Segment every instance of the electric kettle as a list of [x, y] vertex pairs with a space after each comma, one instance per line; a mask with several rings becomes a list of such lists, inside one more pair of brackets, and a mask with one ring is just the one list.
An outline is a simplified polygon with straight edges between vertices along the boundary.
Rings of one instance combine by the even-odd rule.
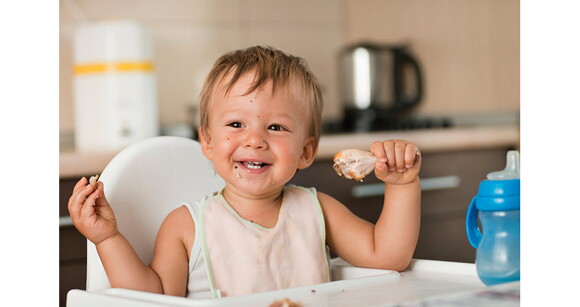
[[350, 127], [343, 127], [351, 131], [364, 131], [379, 130], [387, 124], [389, 120], [394, 120], [402, 116], [419, 103], [423, 96], [423, 88], [422, 71], [418, 61], [408, 50], [407, 46], [388, 45], [369, 43], [364, 43], [345, 47], [340, 54], [340, 87], [344, 113], [343, 124]]

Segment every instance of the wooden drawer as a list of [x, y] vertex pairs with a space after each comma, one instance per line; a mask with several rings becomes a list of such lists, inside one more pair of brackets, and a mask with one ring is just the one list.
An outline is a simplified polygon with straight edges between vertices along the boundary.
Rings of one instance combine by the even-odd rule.
[[444, 152], [440, 153], [425, 154], [423, 158], [422, 168], [420, 174], [421, 180], [425, 179], [437, 177], [455, 176], [459, 179], [458, 186], [455, 188], [427, 191], [422, 192], [422, 214], [440, 213], [457, 210], [466, 210], [472, 198], [476, 195], [480, 182], [486, 178], [487, 173], [505, 168], [507, 148], [500, 148], [498, 149], [493, 149], [470, 151]]
[[70, 261], [65, 264], [61, 263], [59, 270], [59, 306], [66, 306], [66, 296], [69, 291], [73, 289], [77, 289], [86, 290], [86, 260], [79, 260], [77, 261]]
[[453, 218], [448, 215], [445, 219], [438, 220], [433, 218], [422, 221], [421, 226], [421, 230], [418, 243], [413, 258], [426, 259], [461, 262], [469, 262], [473, 263], [475, 260], [475, 249], [468, 242], [465, 232], [465, 216], [462, 214], [452, 214]]
[[59, 182], [59, 216], [69, 216], [68, 209], [68, 200], [72, 194], [73, 188], [80, 178], [61, 178]]
[[[59, 306], [66, 306], [66, 294], [72, 289], [86, 289], [86, 257], [87, 242], [85, 237], [80, 234], [74, 226], [68, 225], [59, 227]], [[59, 217], [65, 217], [69, 216], [67, 206], [68, 200], [72, 193], [72, 189], [80, 177], [78, 178], [61, 178], [59, 188]]]
[[86, 259], [87, 239], [73, 226], [64, 226], [59, 228], [59, 255], [60, 261], [68, 261], [73, 260]]

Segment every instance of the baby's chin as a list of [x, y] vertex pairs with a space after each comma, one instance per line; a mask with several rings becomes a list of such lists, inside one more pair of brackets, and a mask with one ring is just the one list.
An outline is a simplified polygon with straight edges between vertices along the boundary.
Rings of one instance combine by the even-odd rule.
[[235, 190], [239, 194], [247, 198], [255, 199], [259, 199], [268, 197], [279, 194], [284, 189], [284, 184], [280, 184], [274, 181], [270, 181], [269, 183], [265, 183], [259, 180], [245, 180], [241, 179], [229, 184], [230, 189]]

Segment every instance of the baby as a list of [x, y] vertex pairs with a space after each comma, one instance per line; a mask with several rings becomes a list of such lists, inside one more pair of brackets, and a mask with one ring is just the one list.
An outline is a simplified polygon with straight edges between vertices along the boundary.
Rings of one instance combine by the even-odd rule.
[[113, 211], [105, 196], [103, 182], [98, 181], [96, 190], [84, 177], [75, 186], [68, 205], [73, 224], [84, 236], [95, 244], [112, 287], [132, 289], [179, 296], [206, 297], [234, 296], [291, 287], [305, 286], [330, 281], [327, 246], [351, 265], [401, 271], [407, 267], [413, 255], [419, 232], [420, 206], [420, 184], [418, 176], [421, 161], [418, 149], [414, 144], [403, 140], [376, 141], [369, 148], [376, 158], [374, 169], [376, 177], [386, 183], [383, 209], [376, 226], [356, 216], [337, 200], [312, 188], [287, 185], [296, 172], [311, 165], [316, 156], [320, 134], [322, 100], [318, 82], [303, 60], [270, 47], [257, 46], [228, 53], [217, 60], [206, 80], [201, 94], [199, 135], [203, 153], [212, 162], [216, 172], [226, 183], [223, 189], [198, 201], [184, 204], [167, 215], [158, 232], [152, 261], [148, 266], [141, 261], [128, 241], [118, 230]]

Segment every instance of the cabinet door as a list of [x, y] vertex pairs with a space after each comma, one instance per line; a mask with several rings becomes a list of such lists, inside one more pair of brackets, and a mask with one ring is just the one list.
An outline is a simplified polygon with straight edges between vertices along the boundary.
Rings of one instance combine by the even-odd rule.
[[87, 247], [86, 240], [73, 226], [61, 226], [59, 233], [59, 294], [60, 306], [64, 306], [66, 301], [66, 294], [72, 289], [86, 289], [86, 251]]
[[[65, 306], [66, 302], [66, 294], [72, 289], [86, 289], [86, 238], [81, 234], [77, 230], [73, 225], [61, 225], [59, 231], [59, 296], [60, 306]], [[72, 193], [72, 189], [80, 177], [78, 178], [64, 178], [60, 180], [59, 195], [59, 213], [60, 217], [68, 217], [68, 200]]]
[[[503, 169], [505, 165], [505, 158], [508, 148], [487, 149], [430, 153], [423, 154], [423, 161], [420, 176], [423, 185], [422, 198], [421, 230], [414, 258], [464, 262], [475, 262], [475, 250], [468, 243], [465, 231], [465, 216], [472, 197], [476, 195], [479, 184], [489, 172]], [[363, 183], [347, 180], [336, 175], [332, 167], [332, 160], [317, 160], [310, 168], [298, 171], [291, 183], [308, 187], [313, 186], [319, 191], [327, 193], [343, 203], [356, 215], [373, 223], [377, 221], [382, 209], [383, 200], [382, 183], [372, 174], [365, 178]], [[360, 193], [363, 189], [370, 193]]]

